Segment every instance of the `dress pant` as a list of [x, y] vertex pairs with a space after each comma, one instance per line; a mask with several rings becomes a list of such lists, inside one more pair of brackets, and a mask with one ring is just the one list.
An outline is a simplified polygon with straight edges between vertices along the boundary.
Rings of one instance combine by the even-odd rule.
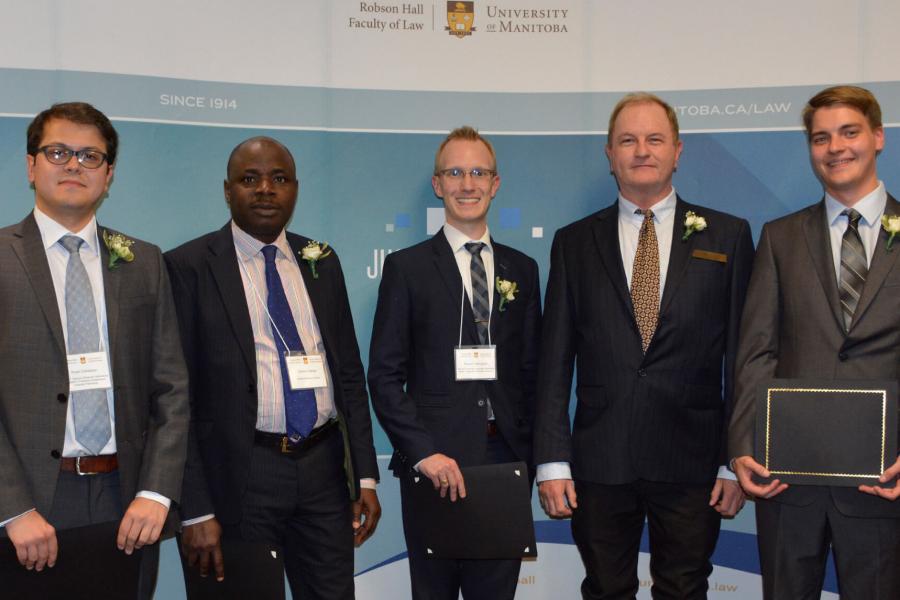
[[[223, 524], [223, 538], [265, 543], [282, 548], [287, 576], [293, 598], [300, 600], [352, 600], [354, 596], [354, 545], [350, 496], [343, 467], [344, 453], [340, 428], [334, 427], [321, 442], [297, 456], [284, 455], [274, 448], [258, 445], [253, 447], [247, 484], [241, 503], [241, 521], [235, 524]], [[224, 586], [229, 582], [227, 571]]]
[[[504, 560], [473, 560], [427, 559], [425, 546], [418, 523], [418, 516], [412, 508], [410, 498], [412, 482], [406, 477], [400, 477], [401, 497], [404, 532], [407, 546], [413, 600], [458, 600], [460, 592], [465, 600], [510, 600], [514, 597], [522, 559]], [[500, 464], [519, 460], [502, 438], [502, 434], [498, 433], [488, 437], [485, 460], [482, 464]], [[453, 535], [453, 531], [446, 534]]]
[[578, 505], [572, 516], [572, 533], [587, 572], [581, 588], [584, 600], [633, 599], [638, 591], [637, 564], [645, 517], [649, 526], [650, 569], [653, 580], [651, 595], [656, 600], [671, 599], [685, 600], [706, 598], [708, 577], [712, 570], [710, 559], [719, 534], [721, 516], [708, 504], [712, 485], [660, 483], [640, 480], [625, 485], [604, 485], [582, 481], [575, 481]]
[[816, 487], [816, 499], [811, 505], [793, 506], [771, 500], [756, 500], [757, 533], [760, 554], [764, 596], [766, 600], [803, 600], [820, 598], [829, 548], [833, 551], [841, 600], [897, 600], [900, 596], [900, 519], [851, 517], [841, 513], [834, 504], [829, 487]]

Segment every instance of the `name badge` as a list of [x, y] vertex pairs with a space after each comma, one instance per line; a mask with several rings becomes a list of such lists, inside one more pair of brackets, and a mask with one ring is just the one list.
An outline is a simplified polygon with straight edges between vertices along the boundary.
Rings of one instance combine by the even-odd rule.
[[323, 356], [318, 354], [308, 354], [287, 352], [285, 356], [291, 390], [323, 388], [327, 386]]
[[454, 349], [456, 381], [485, 380], [497, 380], [496, 357], [496, 345], [485, 345], [483, 346], [461, 346]]
[[97, 389], [107, 389], [111, 387], [111, 379], [106, 351], [67, 355], [67, 359], [69, 382], [69, 392], [73, 392]]

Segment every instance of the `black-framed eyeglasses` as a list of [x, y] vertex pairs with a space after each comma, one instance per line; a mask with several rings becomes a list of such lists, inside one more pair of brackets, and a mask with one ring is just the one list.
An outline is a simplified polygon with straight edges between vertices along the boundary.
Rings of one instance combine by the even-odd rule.
[[108, 155], [96, 149], [86, 148], [88, 149], [75, 150], [63, 145], [47, 145], [37, 149], [39, 150], [51, 164], [60, 165], [66, 165], [74, 154], [79, 164], [88, 169], [96, 169], [103, 165], [108, 159]]
[[479, 168], [478, 167], [468, 170], [460, 168], [451, 168], [440, 170], [438, 174], [453, 180], [461, 180], [468, 174], [472, 179], [481, 181], [490, 179], [496, 174], [495, 170]]

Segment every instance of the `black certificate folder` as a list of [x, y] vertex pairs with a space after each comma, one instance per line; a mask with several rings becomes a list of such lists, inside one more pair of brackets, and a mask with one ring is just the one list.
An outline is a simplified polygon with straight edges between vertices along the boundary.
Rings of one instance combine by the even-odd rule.
[[826, 381], [775, 379], [762, 389], [757, 400], [756, 460], [771, 472], [772, 477], [790, 484], [848, 486], [879, 485], [877, 479], [884, 470], [895, 462], [897, 455], [897, 381], [847, 380]]
[[418, 474], [412, 478], [412, 499], [417, 521], [422, 528], [428, 558], [461, 559], [511, 559], [537, 556], [530, 496], [531, 488], [527, 467], [524, 462], [518, 462], [462, 468], [467, 497], [451, 503], [449, 496], [442, 498], [427, 477]]

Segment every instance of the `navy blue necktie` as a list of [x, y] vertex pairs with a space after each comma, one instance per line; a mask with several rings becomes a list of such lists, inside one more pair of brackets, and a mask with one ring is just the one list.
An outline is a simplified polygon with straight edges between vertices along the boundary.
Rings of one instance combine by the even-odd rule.
[[314, 389], [291, 390], [285, 354], [287, 350], [304, 352], [303, 346], [275, 263], [276, 246], [266, 245], [261, 249], [265, 259], [265, 269], [267, 292], [267, 307], [275, 329], [273, 335], [279, 356], [282, 376], [287, 432], [288, 436], [295, 440], [299, 437], [307, 437], [312, 430], [317, 419], [317, 409]]

